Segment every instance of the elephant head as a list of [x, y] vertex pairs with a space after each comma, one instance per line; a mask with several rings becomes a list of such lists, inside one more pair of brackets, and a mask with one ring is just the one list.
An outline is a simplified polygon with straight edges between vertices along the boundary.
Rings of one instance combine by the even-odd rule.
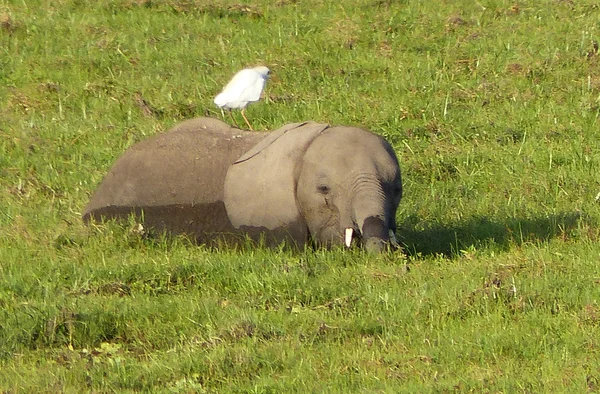
[[368, 251], [380, 251], [389, 243], [395, 244], [395, 214], [402, 195], [401, 175], [397, 159], [392, 148], [383, 138], [362, 129], [351, 127], [334, 127], [308, 122], [276, 131], [236, 161], [229, 169], [225, 183], [225, 206], [234, 227], [249, 229], [253, 228], [284, 229], [288, 236], [297, 240], [309, 236], [316, 244], [328, 246], [345, 244], [349, 247], [353, 236], [360, 239]]

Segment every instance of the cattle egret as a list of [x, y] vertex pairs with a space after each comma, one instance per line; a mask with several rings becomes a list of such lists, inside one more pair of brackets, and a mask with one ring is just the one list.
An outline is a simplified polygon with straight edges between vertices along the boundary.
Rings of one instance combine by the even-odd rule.
[[222, 92], [215, 97], [214, 102], [218, 107], [227, 109], [230, 111], [233, 109], [241, 109], [241, 113], [250, 130], [253, 130], [244, 112], [247, 105], [252, 102], [258, 101], [265, 86], [270, 71], [267, 67], [261, 66], [252, 68], [244, 69], [235, 74], [231, 81], [226, 85]]

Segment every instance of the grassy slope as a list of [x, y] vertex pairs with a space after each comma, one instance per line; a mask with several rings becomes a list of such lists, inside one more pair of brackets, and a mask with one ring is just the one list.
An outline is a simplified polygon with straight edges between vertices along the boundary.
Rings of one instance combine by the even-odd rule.
[[[600, 158], [598, 124], [600, 87], [598, 50], [600, 11], [595, 1], [459, 1], [435, 2], [358, 0], [341, 4], [318, 1], [262, 1], [242, 6], [239, 2], [165, 1], [22, 1], [0, 1], [0, 372], [0, 389], [14, 392], [139, 391], [193, 392], [428, 391], [461, 390], [577, 392], [600, 389], [600, 305], [598, 177]], [[126, 147], [183, 119], [200, 115], [219, 116], [211, 100], [236, 70], [254, 64], [266, 64], [274, 71], [265, 102], [249, 107], [248, 114], [257, 128], [274, 129], [285, 123], [310, 119], [337, 124], [362, 125], [388, 138], [398, 153], [404, 174], [405, 196], [398, 213], [399, 233], [409, 255], [367, 256], [358, 251], [309, 252], [298, 255], [271, 250], [213, 251], [178, 241], [141, 241], [125, 227], [84, 228], [78, 214], [113, 161]]]

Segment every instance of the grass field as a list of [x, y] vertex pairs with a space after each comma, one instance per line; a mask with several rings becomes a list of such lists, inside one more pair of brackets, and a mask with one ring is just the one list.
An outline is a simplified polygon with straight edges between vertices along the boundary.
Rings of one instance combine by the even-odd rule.
[[[355, 0], [343, 2], [308, 0], [253, 1], [141, 0], [87, 1], [0, 0], [0, 393], [54, 392], [274, 392], [596, 392], [600, 390], [600, 133], [600, 7], [596, 0], [478, 1]], [[360, 251], [212, 250], [183, 240], [143, 240], [126, 225], [83, 226], [79, 214], [108, 169], [128, 146], [194, 116], [222, 116], [211, 100], [237, 70], [262, 63], [273, 70], [262, 101], [247, 108], [255, 128], [266, 130], [305, 120], [366, 127], [390, 140], [401, 162], [406, 193], [396, 216], [405, 253], [370, 255]]]

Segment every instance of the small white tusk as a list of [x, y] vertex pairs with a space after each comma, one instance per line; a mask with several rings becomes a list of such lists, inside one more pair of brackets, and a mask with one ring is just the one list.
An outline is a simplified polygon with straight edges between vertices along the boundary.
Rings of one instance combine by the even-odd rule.
[[345, 246], [349, 248], [351, 244], [353, 232], [353, 229], [351, 228], [346, 228], [345, 231]]
[[399, 247], [399, 245], [395, 236], [395, 235], [394, 231], [390, 229], [389, 232], [389, 234], [390, 244], [394, 246], [395, 247]]

